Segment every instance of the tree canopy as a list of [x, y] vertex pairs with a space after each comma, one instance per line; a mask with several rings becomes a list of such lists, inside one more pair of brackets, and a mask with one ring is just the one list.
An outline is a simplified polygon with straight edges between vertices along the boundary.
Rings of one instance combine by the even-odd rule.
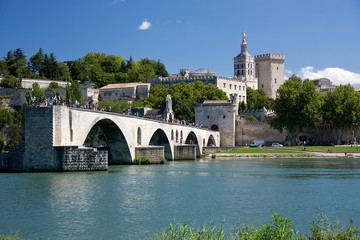
[[272, 98], [266, 97], [264, 90], [262, 89], [253, 90], [251, 87], [247, 87], [246, 91], [246, 95], [247, 103], [242, 102], [240, 105], [240, 110], [259, 110], [263, 108], [264, 107], [267, 109], [272, 109], [273, 107], [274, 101]]
[[108, 84], [113, 83], [140, 82], [145, 82], [149, 78], [157, 76], [167, 77], [169, 75], [165, 68], [164, 64], [159, 61], [143, 58], [136, 62], [134, 62], [131, 56], [129, 60], [124, 60], [121, 56], [111, 55], [104, 53], [89, 53], [77, 60], [61, 62], [57, 61], [54, 53], [45, 53], [41, 48], [32, 56], [27, 60], [23, 50], [19, 48], [13, 51], [9, 51], [3, 61], [0, 61], [0, 74], [5, 75], [11, 75], [18, 78], [24, 78], [47, 79], [63, 81], [69, 81], [73, 80], [88, 81], [95, 83], [95, 86], [99, 88]]
[[342, 139], [342, 135], [344, 128], [350, 128], [354, 125], [357, 126], [360, 122], [360, 95], [354, 91], [353, 87], [348, 85], [344, 86], [340, 85], [342, 86], [337, 87], [336, 90], [329, 92], [325, 95], [324, 102], [322, 109], [323, 118], [324, 122], [331, 123], [333, 124], [337, 131], [337, 141], [339, 145]]
[[182, 82], [176, 84], [172, 84], [170, 88], [168, 88], [164, 85], [159, 85], [155, 87], [150, 89], [149, 97], [143, 100], [144, 104], [155, 109], [164, 109], [166, 106], [165, 100], [167, 95], [170, 94], [172, 99], [173, 110], [177, 119], [192, 121], [194, 121], [195, 115], [194, 108], [194, 104], [201, 103], [206, 100], [224, 100], [228, 99], [226, 93], [216, 87], [215, 85], [211, 84], [205, 85], [202, 81], [192, 82], [193, 83], [186, 84]]
[[295, 144], [295, 140], [299, 132], [304, 128], [312, 128], [318, 119], [320, 113], [321, 103], [320, 97], [313, 83], [308, 79], [303, 80], [293, 74], [278, 90], [278, 98], [275, 100], [273, 109], [277, 116], [270, 121], [270, 125], [281, 132], [285, 128], [288, 132], [290, 136], [292, 144]]

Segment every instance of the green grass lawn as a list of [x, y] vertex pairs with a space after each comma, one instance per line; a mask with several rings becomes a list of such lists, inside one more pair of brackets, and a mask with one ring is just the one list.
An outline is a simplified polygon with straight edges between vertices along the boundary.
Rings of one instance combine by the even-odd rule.
[[223, 153], [300, 153], [297, 151], [295, 151], [283, 148], [269, 148], [263, 147], [265, 148], [240, 148], [231, 150], [224, 152], [220, 152]]
[[240, 148], [227, 151], [220, 153], [298, 153], [311, 151], [324, 152], [329, 152], [329, 150], [333, 152], [346, 152], [351, 153], [360, 152], [360, 147], [338, 146], [339, 147], [323, 146], [306, 146], [306, 151], [301, 151], [303, 147], [299, 146], [292, 146], [288, 147], [281, 147], [277, 148], [273, 147], [253, 148]]
[[[334, 147], [330, 146], [306, 146], [306, 151], [313, 151], [328, 152], [329, 150], [335, 152], [360, 152], [360, 147], [341, 146]], [[291, 146], [289, 147], [283, 147], [283, 149], [294, 150], [300, 150], [303, 148], [300, 146]]]

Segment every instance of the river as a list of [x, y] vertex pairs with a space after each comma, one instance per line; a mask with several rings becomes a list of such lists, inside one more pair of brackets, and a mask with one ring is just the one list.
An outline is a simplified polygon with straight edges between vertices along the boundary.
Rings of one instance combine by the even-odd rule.
[[292, 219], [296, 229], [302, 232], [309, 232], [312, 221], [318, 216], [318, 206], [333, 222], [338, 219], [346, 225], [353, 216], [356, 225], [360, 227], [360, 159], [245, 159], [223, 158], [223, 159], [176, 162], [169, 162], [164, 165], [147, 165], [111, 166], [107, 172], [30, 173], [0, 173], [0, 234], [15, 234], [18, 230], [19, 236], [28, 238], [63, 239], [118, 239], [123, 238], [142, 239], [167, 228], [172, 221], [184, 219], [197, 225], [207, 224], [213, 220], [218, 227], [225, 219], [224, 229], [227, 233], [240, 224], [257, 225], [271, 222], [271, 215], [276, 213]]

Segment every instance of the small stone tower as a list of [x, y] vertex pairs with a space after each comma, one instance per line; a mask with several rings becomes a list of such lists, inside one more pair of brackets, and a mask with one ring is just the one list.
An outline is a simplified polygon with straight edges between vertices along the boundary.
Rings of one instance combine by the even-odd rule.
[[163, 114], [163, 118], [164, 116], [165, 118], [171, 120], [169, 119], [174, 119], [174, 113], [172, 107], [172, 102], [171, 95], [167, 95], [166, 98], [166, 107]]
[[258, 79], [258, 88], [263, 89], [267, 97], [276, 98], [277, 91], [279, 87], [284, 83], [284, 67], [285, 55], [279, 54], [264, 54], [255, 56], [256, 68], [256, 76]]

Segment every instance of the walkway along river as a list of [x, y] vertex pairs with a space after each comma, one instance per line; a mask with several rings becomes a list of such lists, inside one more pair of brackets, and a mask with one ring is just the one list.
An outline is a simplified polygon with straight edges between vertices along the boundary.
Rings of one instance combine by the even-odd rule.
[[311, 224], [317, 213], [317, 206], [333, 221], [340, 219], [342, 224], [346, 224], [352, 216], [356, 225], [360, 226], [360, 159], [283, 159], [220, 159], [185, 162], [169, 162], [164, 165], [143, 165], [111, 166], [107, 172], [24, 173], [0, 173], [0, 234], [14, 234], [18, 230], [21, 237], [53, 239], [118, 239], [122, 237], [133, 239], [145, 238], [168, 227], [173, 220], [185, 219], [198, 225], [207, 224], [212, 220], [218, 225], [225, 219], [225, 231], [229, 232], [240, 223], [257, 225], [270, 222], [272, 215], [276, 213], [292, 219], [296, 229], [302, 232], [308, 232]]

